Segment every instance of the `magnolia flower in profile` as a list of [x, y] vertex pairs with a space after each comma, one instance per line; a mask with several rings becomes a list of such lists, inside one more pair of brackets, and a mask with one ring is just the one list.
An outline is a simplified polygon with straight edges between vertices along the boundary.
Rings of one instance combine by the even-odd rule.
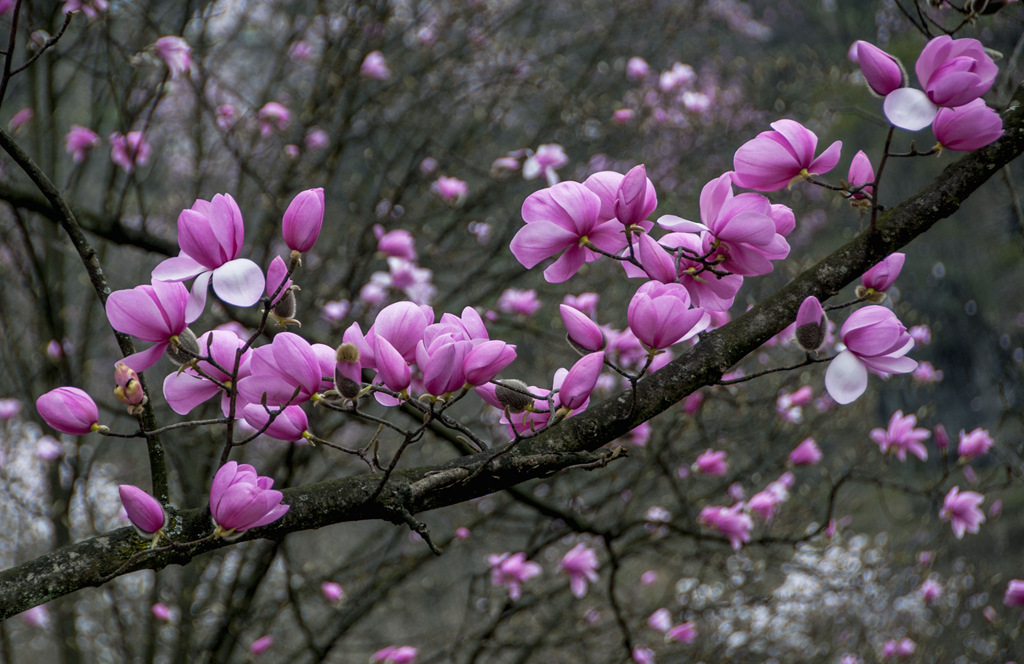
[[691, 308], [690, 297], [686, 288], [679, 284], [664, 284], [654, 281], [650, 281], [640, 287], [627, 306], [627, 318], [630, 330], [647, 348], [655, 350], [665, 349], [674, 344], [692, 337], [706, 329], [710, 323], [710, 315], [700, 308]]
[[192, 358], [189, 354], [198, 351], [195, 337], [187, 326], [198, 318], [201, 308], [192, 315], [188, 310], [189, 293], [182, 283], [154, 280], [151, 285], [141, 285], [129, 290], [117, 290], [109, 296], [105, 306], [108, 319], [113, 329], [146, 341], [155, 342], [155, 346], [124, 358], [123, 363], [137, 372], [144, 371], [157, 362], [162, 354], [170, 349], [179, 364], [185, 364]]
[[881, 453], [886, 454], [892, 452], [902, 462], [906, 460], [906, 456], [908, 451], [923, 461], [927, 460], [928, 453], [922, 441], [930, 437], [931, 433], [928, 429], [916, 427], [917, 419], [915, 415], [911, 414], [904, 416], [902, 410], [897, 410], [891, 417], [887, 429], [876, 428], [871, 431], [869, 435], [879, 446]]
[[879, 96], [883, 97], [906, 84], [907, 75], [898, 59], [874, 45], [864, 41], [856, 41], [854, 45], [857, 60], [865, 80], [872, 91]]
[[464, 201], [468, 193], [468, 185], [466, 182], [454, 177], [444, 176], [439, 176], [437, 180], [431, 185], [431, 190], [446, 203], [450, 205], [458, 205]]
[[632, 660], [636, 664], [653, 664], [656, 660], [654, 651], [648, 648], [639, 645], [634, 647], [631, 653]]
[[381, 224], [375, 224], [372, 229], [377, 240], [377, 251], [385, 256], [401, 258], [410, 261], [415, 261], [417, 256], [415, 248], [415, 239], [409, 231], [402, 229], [395, 229], [387, 232]]
[[89, 433], [106, 431], [107, 428], [98, 424], [98, 407], [91, 397], [83, 390], [73, 387], [60, 387], [49, 391], [36, 399], [36, 409], [45, 422], [55, 430], [71, 435], [85, 435]]
[[563, 148], [560, 144], [543, 144], [538, 146], [537, 150], [523, 162], [522, 171], [523, 178], [527, 180], [536, 179], [543, 174], [546, 178], [550, 187], [559, 182], [557, 170], [567, 164], [569, 159]]
[[1024, 580], [1014, 579], [1009, 581], [1004, 595], [1003, 602], [1006, 606], [1015, 607], [1024, 606]]
[[282, 132], [290, 126], [291, 122], [291, 112], [282, 103], [271, 101], [262, 106], [257, 113], [257, 117], [259, 121], [261, 135], [265, 138], [276, 132]]
[[256, 431], [262, 431], [264, 435], [279, 440], [287, 442], [296, 442], [306, 439], [309, 434], [307, 416], [300, 406], [291, 405], [281, 409], [269, 410], [261, 404], [251, 403], [243, 406], [242, 411], [243, 419]]
[[180, 255], [162, 261], [153, 271], [153, 279], [170, 282], [181, 282], [195, 277], [187, 305], [187, 316], [190, 322], [196, 320], [205, 308], [208, 286], [212, 285], [213, 290], [222, 301], [235, 306], [248, 307], [256, 303], [263, 294], [265, 285], [264, 274], [257, 264], [246, 258], [240, 258], [244, 237], [244, 223], [240, 209], [231, 194], [217, 194], [209, 202], [198, 198], [190, 209], [183, 210], [178, 217], [177, 226]]
[[215, 535], [225, 539], [231, 539], [250, 529], [266, 525], [280, 519], [289, 509], [289, 505], [280, 503], [284, 495], [280, 492], [272, 489], [273, 479], [257, 475], [255, 469], [250, 465], [230, 461], [219, 469], [214, 478], [210, 491], [210, 509], [213, 521], [216, 528]]
[[542, 570], [539, 564], [526, 560], [526, 554], [522, 552], [512, 554], [506, 553], [489, 555], [487, 561], [491, 569], [491, 581], [493, 586], [503, 586], [507, 588], [510, 599], [514, 601], [520, 599], [522, 584], [528, 580], [541, 574]]
[[1002, 136], [1004, 132], [1001, 116], [980, 98], [958, 107], [939, 109], [932, 124], [932, 130], [940, 147], [956, 151], [972, 151], [988, 145]]
[[596, 323], [580, 309], [562, 303], [559, 307], [561, 317], [567, 332], [567, 337], [572, 344], [581, 349], [593, 352], [604, 349], [605, 343], [605, 338], [603, 333]]
[[374, 80], [385, 81], [391, 77], [391, 72], [388, 66], [385, 56], [379, 51], [372, 51], [366, 55], [360, 67], [360, 74], [364, 77]]
[[319, 236], [323, 222], [325, 202], [323, 188], [315, 188], [301, 192], [295, 196], [284, 213], [282, 225], [282, 232], [287, 246], [294, 251], [302, 253], [308, 252], [312, 248]]
[[596, 553], [589, 547], [582, 543], [578, 544], [565, 554], [559, 564], [559, 570], [569, 575], [571, 592], [577, 598], [581, 598], [586, 595], [589, 583], [595, 583], [598, 579], [597, 570], [599, 566]]
[[34, 112], [32, 108], [26, 107], [15, 113], [9, 122], [9, 127], [11, 132], [15, 132], [32, 120], [34, 117]]
[[151, 146], [144, 138], [143, 132], [138, 131], [132, 131], [123, 136], [120, 132], [113, 132], [109, 137], [111, 148], [111, 160], [128, 174], [132, 174], [137, 166], [144, 166], [148, 163], [151, 152]]
[[862, 307], [851, 315], [841, 328], [841, 336], [846, 349], [841, 351], [830, 363], [825, 376], [825, 386], [830, 396], [839, 404], [850, 404], [865, 392], [867, 385], [868, 370], [889, 374], [909, 373], [916, 368], [917, 362], [904, 356], [915, 344], [903, 325], [890, 310], [878, 305]]
[[870, 160], [862, 149], [855, 154], [855, 155], [851, 162], [847, 179], [850, 188], [860, 190], [850, 194], [851, 203], [855, 205], [865, 205], [874, 193], [873, 183], [876, 178]]
[[785, 119], [771, 123], [772, 131], [763, 132], [739, 148], [734, 155], [734, 170], [731, 178], [738, 186], [761, 191], [774, 191], [784, 189], [795, 181], [812, 176], [826, 173], [837, 165], [842, 145], [841, 141], [834, 142], [820, 155], [816, 157], [817, 136], [796, 121]]
[[66, 150], [72, 157], [73, 162], [77, 164], [83, 162], [87, 157], [90, 151], [101, 144], [102, 140], [98, 134], [90, 129], [82, 126], [73, 124], [70, 129], [65, 138]]
[[586, 355], [576, 362], [566, 375], [561, 385], [558, 395], [558, 403], [564, 408], [570, 411], [584, 409], [589, 400], [590, 395], [596, 386], [598, 379], [603, 368], [604, 352], [598, 351]]
[[330, 603], [335, 604], [341, 601], [345, 597], [345, 593], [341, 585], [335, 582], [329, 581], [324, 581], [321, 585], [321, 591], [325, 599]]
[[388, 664], [414, 664], [418, 655], [418, 649], [411, 646], [389, 646], [374, 653], [369, 660], [373, 663]]
[[790, 454], [788, 458], [789, 462], [795, 466], [800, 466], [815, 465], [820, 462], [823, 457], [822, 453], [814, 438], [807, 438], [798, 445]]
[[251, 656], [260, 656], [269, 649], [274, 643], [274, 638], [270, 635], [266, 635], [257, 639], [250, 645], [248, 650]]
[[995, 442], [987, 430], [981, 428], [977, 428], [968, 433], [961, 429], [959, 433], [958, 450], [958, 455], [964, 459], [970, 459], [983, 455], [988, 452]]
[[959, 487], [953, 487], [946, 496], [939, 514], [941, 520], [950, 522], [953, 532], [957, 539], [961, 539], [966, 532], [976, 534], [980, 528], [980, 524], [985, 521], [985, 516], [980, 506], [984, 499], [984, 495], [971, 491], [960, 492]]
[[880, 303], [885, 299], [884, 292], [889, 289], [898, 277], [905, 262], [905, 254], [900, 252], [894, 252], [865, 272], [862, 276], [862, 285], [856, 289], [856, 297], [875, 303]]
[[146, 492], [132, 485], [120, 485], [118, 490], [121, 501], [128, 519], [142, 538], [151, 540], [155, 546], [166, 524], [167, 518], [162, 507], [158, 501]]
[[750, 541], [750, 534], [753, 527], [753, 522], [750, 516], [742, 511], [743, 503], [738, 503], [728, 508], [720, 506], [706, 506], [701, 510], [698, 520], [701, 525], [714, 529], [728, 538], [733, 549], [737, 551], [741, 548], [743, 543]]
[[965, 105], [984, 95], [992, 86], [998, 73], [998, 68], [979, 41], [971, 38], [954, 39], [946, 34], [929, 41], [920, 54], [915, 65], [915, 71], [925, 93], [937, 107], [956, 107]]
[[155, 42], [154, 49], [156, 53], [166, 65], [172, 78], [177, 78], [179, 74], [190, 72], [192, 62], [190, 46], [181, 36], [166, 36], [160, 38]]
[[795, 323], [795, 338], [799, 346], [808, 353], [816, 353], [824, 346], [828, 329], [828, 322], [823, 307], [815, 296], [809, 296], [803, 302], [798, 311]]

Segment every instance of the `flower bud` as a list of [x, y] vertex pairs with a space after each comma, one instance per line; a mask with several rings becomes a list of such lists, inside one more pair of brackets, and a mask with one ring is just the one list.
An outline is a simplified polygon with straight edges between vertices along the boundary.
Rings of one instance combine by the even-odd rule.
[[501, 383], [497, 383], [494, 391], [495, 397], [500, 403], [512, 413], [520, 413], [526, 410], [532, 404], [533, 400], [527, 393], [529, 392], [529, 386], [522, 381], [515, 379], [505, 379]]
[[166, 354], [173, 363], [180, 367], [187, 366], [199, 357], [201, 351], [198, 342], [197, 338], [194, 333], [190, 328], [186, 327], [182, 332], [177, 335], [171, 337], [170, 342], [166, 350]]
[[304, 253], [310, 250], [317, 240], [321, 230], [324, 214], [324, 193], [322, 188], [316, 188], [301, 192], [292, 200], [284, 214], [282, 230], [285, 241], [290, 249]]
[[146, 492], [132, 485], [119, 485], [119, 494], [129, 520], [142, 538], [152, 540], [156, 543], [162, 529], [166, 523], [166, 516], [160, 503]]
[[136, 372], [121, 361], [115, 365], [115, 385], [114, 394], [117, 399], [128, 406], [128, 410], [132, 415], [141, 412], [141, 407], [148, 402], [148, 398], [143, 389]]
[[344, 342], [338, 348], [336, 352], [336, 363], [334, 379], [335, 383], [335, 389], [344, 397], [348, 399], [356, 399], [362, 389], [361, 380], [361, 374], [360, 351], [354, 343]]
[[827, 329], [827, 319], [820, 303], [815, 297], [811, 296], [804, 300], [797, 313], [795, 337], [799, 346], [807, 352], [817, 352], [823, 346]]
[[81, 389], [73, 387], [59, 387], [39, 397], [36, 402], [37, 411], [47, 424], [58, 431], [72, 435], [83, 435], [96, 431], [106, 431], [107, 428], [98, 424], [98, 408], [90, 396]]

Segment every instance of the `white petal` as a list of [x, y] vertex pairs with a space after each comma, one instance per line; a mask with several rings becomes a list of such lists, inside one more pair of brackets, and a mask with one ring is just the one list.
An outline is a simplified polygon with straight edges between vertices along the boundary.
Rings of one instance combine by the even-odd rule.
[[829, 394], [837, 403], [845, 405], [853, 402], [863, 394], [867, 386], [868, 375], [866, 367], [852, 352], [844, 350], [833, 359], [826, 372], [825, 379], [825, 385]]
[[264, 292], [265, 282], [263, 273], [259, 266], [249, 259], [235, 259], [225, 264], [213, 271], [213, 288], [218, 297], [225, 302], [236, 306], [247, 307], [251, 306], [260, 300]]
[[938, 111], [937, 107], [931, 101], [924, 92], [913, 88], [898, 88], [885, 97], [883, 108], [886, 116], [894, 126], [910, 131], [917, 131], [931, 125]]

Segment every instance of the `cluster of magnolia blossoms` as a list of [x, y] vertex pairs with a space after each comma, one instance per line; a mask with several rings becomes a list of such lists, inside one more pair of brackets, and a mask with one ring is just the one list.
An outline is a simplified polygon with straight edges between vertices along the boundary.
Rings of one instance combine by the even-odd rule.
[[980, 98], [991, 88], [999, 69], [980, 42], [970, 38], [956, 39], [943, 35], [929, 41], [918, 57], [915, 70], [921, 89], [908, 87], [905, 69], [898, 59], [868, 42], [857, 41], [851, 49], [851, 55], [859, 64], [864, 77], [873, 92], [884, 98], [883, 109], [891, 124], [904, 130], [917, 131], [931, 125], [939, 146], [954, 150], [975, 150], [997, 140], [1003, 133], [1001, 117]]

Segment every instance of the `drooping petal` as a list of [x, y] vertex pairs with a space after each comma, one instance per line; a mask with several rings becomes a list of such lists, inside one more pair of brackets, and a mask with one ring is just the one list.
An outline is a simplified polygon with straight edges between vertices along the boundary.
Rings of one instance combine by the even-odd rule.
[[193, 320], [197, 320], [204, 310], [210, 281], [213, 275], [213, 271], [207, 271], [198, 275], [193, 283], [186, 306], [186, 318]]
[[867, 369], [858, 357], [848, 350], [843, 350], [830, 363], [825, 376], [825, 386], [830, 396], [838, 403], [843, 405], [851, 403], [861, 396], [866, 389], [868, 378]]
[[532, 268], [542, 261], [569, 247], [575, 246], [580, 237], [573, 231], [548, 221], [534, 221], [523, 226], [516, 234], [510, 244], [510, 249], [515, 257], [525, 268]]
[[202, 272], [208, 269], [186, 254], [183, 253], [178, 256], [166, 259], [155, 267], [152, 272], [152, 277], [155, 280], [166, 281], [182, 281], [193, 278]]

